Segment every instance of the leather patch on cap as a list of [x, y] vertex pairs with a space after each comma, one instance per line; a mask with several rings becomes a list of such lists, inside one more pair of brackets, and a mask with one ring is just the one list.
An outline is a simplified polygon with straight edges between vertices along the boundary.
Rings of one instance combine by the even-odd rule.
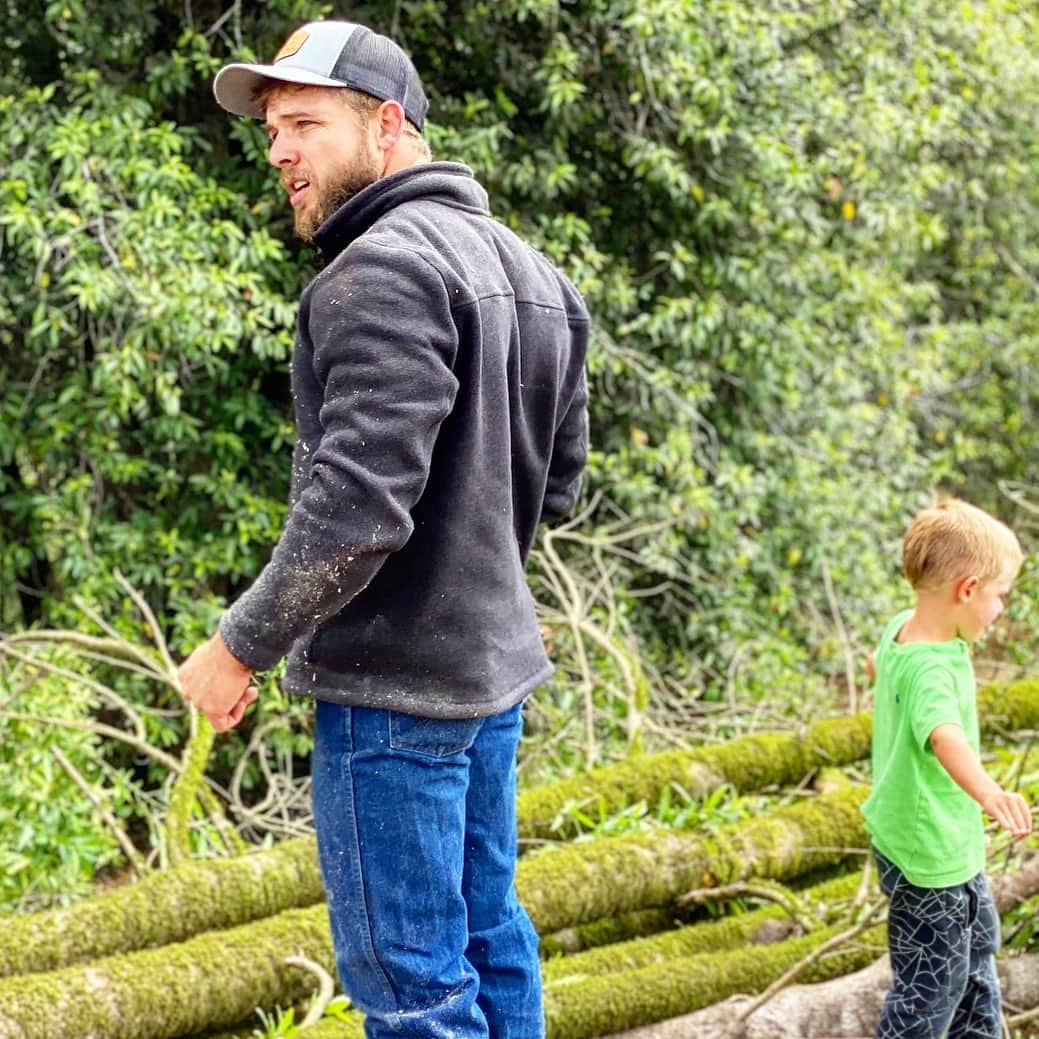
[[285, 42], [275, 57], [273, 62], [277, 62], [285, 58], [296, 54], [306, 42], [310, 35], [305, 30], [299, 29], [294, 32]]

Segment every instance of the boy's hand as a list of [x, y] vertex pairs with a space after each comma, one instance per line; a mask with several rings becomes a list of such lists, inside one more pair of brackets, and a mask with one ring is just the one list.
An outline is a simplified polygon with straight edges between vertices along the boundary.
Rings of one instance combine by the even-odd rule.
[[1017, 793], [1000, 789], [988, 796], [982, 805], [983, 811], [1016, 838], [1027, 836], [1032, 831], [1032, 819], [1029, 807], [1023, 796]]

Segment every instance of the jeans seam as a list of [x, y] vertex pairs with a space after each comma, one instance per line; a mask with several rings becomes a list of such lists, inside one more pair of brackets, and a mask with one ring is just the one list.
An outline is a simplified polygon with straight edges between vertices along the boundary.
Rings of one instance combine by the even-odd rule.
[[[394, 1007], [398, 1007], [398, 999], [389, 976], [377, 956], [368, 905], [368, 893], [365, 886], [357, 808], [352, 764], [354, 747], [353, 728], [353, 710], [347, 706], [344, 711], [344, 735], [348, 748], [342, 759], [343, 782], [348, 792], [349, 809], [348, 813], [352, 844], [357, 850], [350, 863], [353, 885], [359, 895], [364, 928], [364, 955], [378, 978], [389, 1001]], [[400, 1024], [392, 1021], [390, 1026], [399, 1032]]]

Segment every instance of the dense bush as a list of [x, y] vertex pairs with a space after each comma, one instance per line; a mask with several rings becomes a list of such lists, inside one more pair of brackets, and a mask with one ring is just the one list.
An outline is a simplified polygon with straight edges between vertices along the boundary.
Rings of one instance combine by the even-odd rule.
[[[0, 353], [0, 628], [67, 619], [73, 590], [119, 613], [110, 571], [118, 564], [165, 619], [175, 649], [185, 651], [259, 569], [283, 520], [291, 427], [286, 371], [295, 300], [316, 259], [293, 243], [284, 204], [265, 170], [259, 128], [224, 117], [210, 97], [211, 74], [228, 58], [269, 56], [295, 23], [327, 13], [368, 22], [404, 41], [430, 86], [435, 154], [469, 162], [489, 188], [495, 213], [545, 248], [575, 277], [595, 312], [593, 446], [586, 502], [595, 504], [578, 532], [537, 555], [531, 574], [561, 673], [534, 723], [551, 727], [595, 701], [637, 730], [649, 675], [649, 711], [699, 695], [810, 706], [859, 677], [849, 655], [866, 645], [903, 593], [897, 581], [897, 540], [905, 518], [940, 485], [1028, 524], [1036, 385], [1039, 165], [1034, 131], [1039, 13], [1034, 3], [839, 0], [823, 5], [725, 0], [525, 0], [319, 4], [282, 0], [257, 8], [181, 2], [7, 4], [0, 30], [14, 57], [0, 72]], [[575, 575], [580, 597], [568, 596], [560, 567]], [[591, 657], [586, 674], [576, 638]]]

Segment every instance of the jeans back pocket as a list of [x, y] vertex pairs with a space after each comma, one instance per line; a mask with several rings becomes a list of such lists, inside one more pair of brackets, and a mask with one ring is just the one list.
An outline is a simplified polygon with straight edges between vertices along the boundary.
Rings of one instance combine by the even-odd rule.
[[471, 747], [484, 722], [484, 718], [460, 719], [446, 719], [421, 717], [390, 710], [389, 740], [391, 748], [413, 752], [439, 758], [452, 756], [467, 750]]

